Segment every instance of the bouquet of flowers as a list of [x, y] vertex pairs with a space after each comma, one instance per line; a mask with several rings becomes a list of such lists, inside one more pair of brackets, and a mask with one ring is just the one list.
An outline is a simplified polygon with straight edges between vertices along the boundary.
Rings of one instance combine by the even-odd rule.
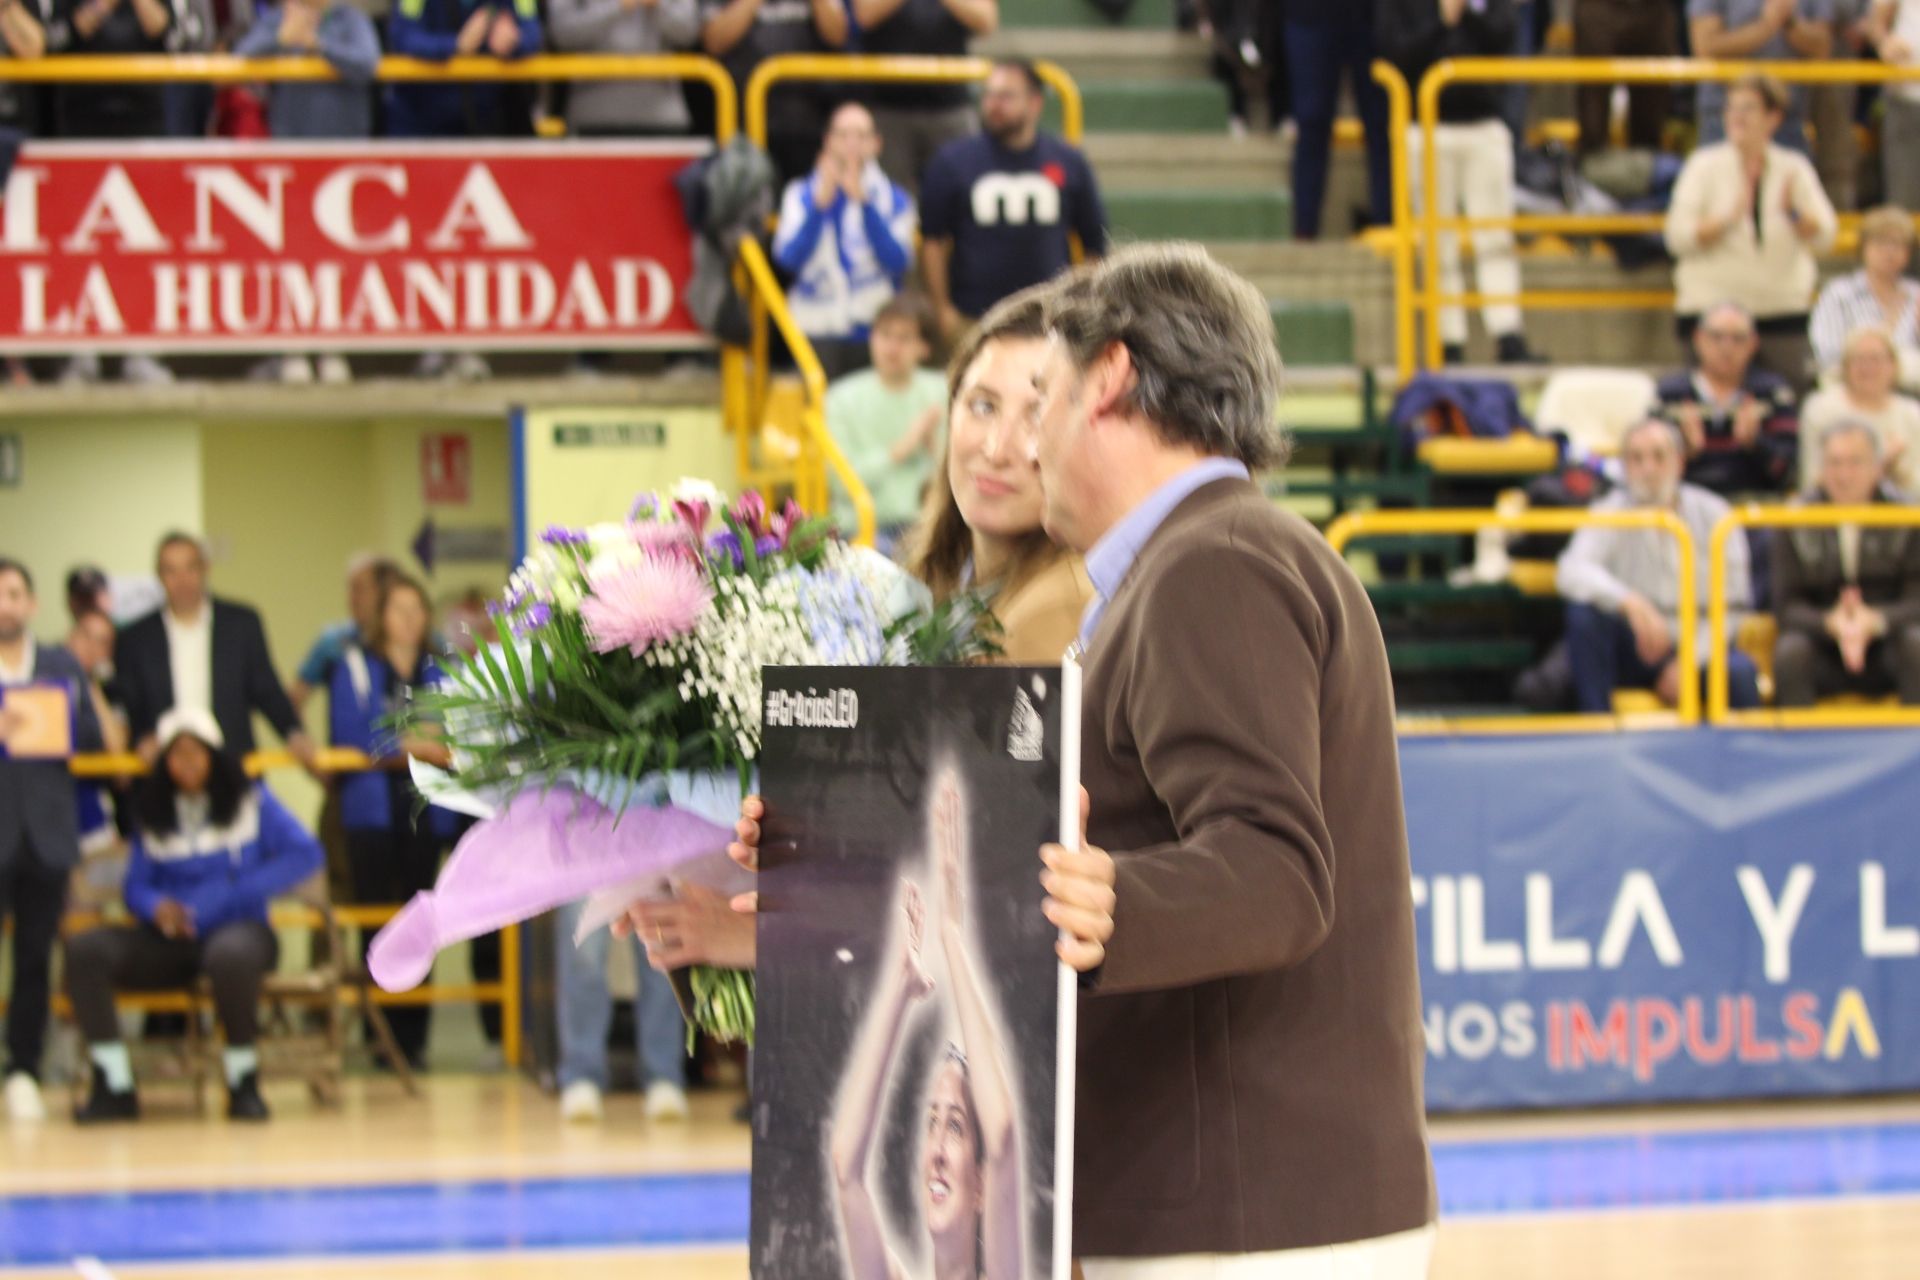
[[[427, 800], [482, 818], [451, 857], [434, 890], [417, 896], [375, 939], [368, 959], [381, 986], [400, 990], [424, 979], [437, 949], [586, 896], [583, 934], [677, 878], [733, 887], [724, 853], [740, 798], [750, 789], [761, 737], [761, 668], [773, 665], [918, 665], [964, 661], [993, 652], [990, 620], [979, 600], [963, 599], [936, 610], [924, 589], [878, 553], [839, 542], [790, 502], [775, 512], [753, 491], [728, 507], [713, 485], [687, 479], [667, 494], [640, 497], [625, 522], [546, 530], [491, 612], [497, 635], [468, 658], [452, 657], [443, 683], [418, 697], [406, 717], [435, 725], [452, 752], [451, 773], [414, 764], [414, 777]], [[692, 1026], [729, 1040], [753, 1038], [753, 998], [750, 974], [696, 970], [690, 976]]]

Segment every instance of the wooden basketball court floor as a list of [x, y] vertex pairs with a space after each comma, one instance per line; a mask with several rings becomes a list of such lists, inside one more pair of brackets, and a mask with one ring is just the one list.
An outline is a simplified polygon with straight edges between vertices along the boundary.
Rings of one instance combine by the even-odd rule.
[[[133, 1126], [79, 1131], [64, 1119], [0, 1129], [0, 1277], [312, 1280], [520, 1280], [624, 1275], [660, 1280], [728, 1280], [746, 1275], [748, 1130], [730, 1119], [735, 1097], [698, 1095], [691, 1124], [649, 1127], [634, 1096], [613, 1096], [601, 1127], [563, 1126], [554, 1100], [517, 1077], [434, 1077], [413, 1101], [387, 1079], [353, 1080], [341, 1110], [319, 1111], [296, 1085], [269, 1088], [275, 1120], [255, 1128], [197, 1115], [158, 1087], [147, 1096], [148, 1118]], [[1437, 1120], [1433, 1132], [1444, 1214], [1433, 1275], [1441, 1280], [1838, 1277], [1872, 1280], [1920, 1277], [1920, 1100], [1896, 1100]]]

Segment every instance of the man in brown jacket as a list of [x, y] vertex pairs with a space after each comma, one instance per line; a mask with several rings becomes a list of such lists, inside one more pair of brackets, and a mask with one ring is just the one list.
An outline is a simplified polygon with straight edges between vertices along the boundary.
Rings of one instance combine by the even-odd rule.
[[1083, 552], [1098, 595], [1085, 623], [1083, 773], [1090, 814], [1081, 852], [1046, 847], [1046, 912], [1065, 932], [1061, 955], [1082, 974], [1074, 1238], [1087, 1280], [1278, 1279], [1298, 1275], [1425, 1276], [1436, 1205], [1424, 1123], [1415, 934], [1389, 675], [1379, 627], [1361, 585], [1311, 526], [1272, 507], [1248, 472], [1281, 459], [1276, 413], [1281, 370], [1259, 293], [1191, 245], [1127, 249], [1067, 282], [1048, 306], [1054, 344], [1035, 441], [1051, 535]]

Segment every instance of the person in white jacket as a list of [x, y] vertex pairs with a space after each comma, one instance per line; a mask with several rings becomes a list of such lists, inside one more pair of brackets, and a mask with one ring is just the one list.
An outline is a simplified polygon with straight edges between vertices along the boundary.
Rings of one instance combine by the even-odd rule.
[[773, 248], [774, 261], [791, 280], [787, 301], [797, 326], [812, 342], [830, 379], [864, 366], [872, 320], [898, 290], [910, 264], [917, 230], [917, 211], [911, 198], [885, 175], [878, 162], [881, 139], [867, 108], [848, 102], [833, 113], [813, 174], [790, 181], [784, 193]]
[[1760, 340], [1759, 362], [1804, 394], [1811, 382], [1811, 348], [1808, 337], [1809, 313], [1818, 282], [1817, 254], [1832, 245], [1837, 227], [1836, 213], [1807, 157], [1772, 143], [1783, 118], [1788, 96], [1777, 80], [1757, 75], [1738, 79], [1726, 94], [1726, 141], [1697, 149], [1682, 168], [1666, 218], [1664, 239], [1677, 261], [1675, 272], [1677, 327], [1683, 351], [1692, 352], [1692, 334], [1704, 313], [1719, 302], [1736, 302], [1754, 316]]

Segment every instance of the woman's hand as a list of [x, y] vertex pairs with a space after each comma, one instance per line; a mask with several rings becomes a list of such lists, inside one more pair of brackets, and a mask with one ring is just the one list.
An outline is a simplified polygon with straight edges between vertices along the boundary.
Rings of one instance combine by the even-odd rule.
[[[765, 805], [759, 796], [749, 796], [742, 801], [740, 818], [735, 829], [736, 840], [728, 846], [728, 854], [740, 867], [757, 873], [761, 828], [760, 823], [765, 815]], [[745, 914], [757, 913], [757, 891], [735, 896], [731, 904], [733, 910]]]
[[910, 1000], [924, 998], [934, 990], [934, 982], [926, 972], [921, 956], [924, 928], [925, 909], [918, 887], [910, 881], [903, 881], [903, 906], [907, 919], [907, 944], [903, 953], [906, 994]]
[[943, 786], [935, 801], [934, 826], [936, 860], [942, 887], [942, 931], [962, 929], [965, 922], [965, 863], [961, 847], [960, 816], [960, 802], [956, 788], [949, 784]]

